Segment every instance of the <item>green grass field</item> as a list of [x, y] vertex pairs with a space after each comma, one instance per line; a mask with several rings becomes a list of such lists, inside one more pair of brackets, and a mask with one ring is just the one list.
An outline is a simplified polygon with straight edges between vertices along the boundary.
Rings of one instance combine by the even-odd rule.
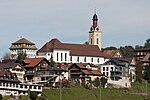
[[[62, 100], [110, 100], [108, 99], [113, 100], [145, 100], [146, 97], [141, 96], [137, 95], [134, 95], [129, 92], [125, 89], [89, 89], [91, 90], [87, 89], [86, 89], [82, 87], [74, 87], [67, 89], [63, 89], [62, 96]], [[51, 90], [46, 89], [42, 92], [47, 96], [48, 100], [59, 100], [60, 98], [60, 93], [59, 89], [49, 89]]]

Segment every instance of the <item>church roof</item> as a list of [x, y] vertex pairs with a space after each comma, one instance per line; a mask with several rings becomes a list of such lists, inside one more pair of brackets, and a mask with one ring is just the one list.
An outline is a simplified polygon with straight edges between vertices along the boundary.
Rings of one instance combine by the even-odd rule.
[[102, 53], [97, 45], [92, 45], [78, 44], [72, 44], [62, 43], [57, 39], [52, 39], [51, 41], [46, 43], [42, 48], [38, 50], [38, 54], [40, 52], [53, 52], [53, 50], [69, 50], [71, 54], [71, 55], [76, 56], [93, 56], [97, 57], [104, 56], [103, 53]]

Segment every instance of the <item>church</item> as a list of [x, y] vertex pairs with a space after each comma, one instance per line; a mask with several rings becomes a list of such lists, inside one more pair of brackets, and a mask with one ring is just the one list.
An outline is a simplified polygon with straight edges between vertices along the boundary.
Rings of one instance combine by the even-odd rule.
[[103, 64], [106, 60], [105, 56], [104, 55], [101, 51], [101, 33], [100, 29], [98, 25], [98, 17], [95, 13], [92, 20], [93, 22], [93, 23], [90, 29], [89, 34], [88, 45], [84, 44], [76, 44], [64, 43], [60, 42], [57, 38], [53, 39], [46, 43], [45, 44], [44, 46], [37, 51], [37, 57], [44, 57], [48, 60], [50, 60], [52, 58], [57, 63], [90, 63], [98, 65], [99, 64]]

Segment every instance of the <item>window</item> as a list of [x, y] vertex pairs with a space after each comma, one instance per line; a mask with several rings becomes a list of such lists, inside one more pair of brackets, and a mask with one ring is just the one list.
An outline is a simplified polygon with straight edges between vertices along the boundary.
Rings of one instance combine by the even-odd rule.
[[110, 73], [106, 72], [106, 76], [110, 75], [108, 74]]
[[98, 45], [99, 43], [99, 39], [97, 37], [96, 42]]
[[99, 57], [97, 60], [98, 64], [99, 62]]
[[77, 57], [77, 62], [79, 62], [79, 57]]
[[70, 61], [72, 61], [72, 56], [70, 56]]
[[59, 56], [57, 52], [57, 60], [58, 62], [58, 58]]
[[91, 62], [93, 62], [93, 58], [91, 58]]
[[103, 75], [105, 75], [105, 72], [103, 72]]
[[103, 67], [103, 71], [105, 71], [105, 67]]
[[113, 67], [111, 67], [111, 71], [113, 71]]
[[86, 56], [84, 59], [84, 62], [86, 62]]
[[61, 53], [61, 61], [63, 61], [63, 53]]
[[106, 71], [108, 71], [108, 69], [110, 68], [106, 67]]
[[65, 61], [67, 61], [67, 53], [65, 53]]

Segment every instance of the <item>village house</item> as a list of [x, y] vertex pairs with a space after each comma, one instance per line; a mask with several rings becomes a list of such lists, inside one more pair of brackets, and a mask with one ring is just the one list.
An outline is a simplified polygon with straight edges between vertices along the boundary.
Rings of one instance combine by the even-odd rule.
[[42, 85], [35, 84], [23, 83], [20, 81], [18, 79], [16, 74], [9, 71], [0, 71], [0, 94], [4, 95], [3, 96], [7, 95], [11, 96], [9, 95], [16, 95], [14, 96], [23, 95], [28, 95], [28, 91], [31, 90], [29, 91], [33, 91], [37, 92], [38, 96], [40, 96], [42, 92]]
[[25, 69], [22, 65], [19, 65], [21, 64], [16, 61], [18, 60], [13, 60], [9, 59], [7, 60], [3, 60], [0, 64], [0, 70], [9, 71], [12, 73], [16, 74], [17, 77], [19, 81], [24, 82], [26, 80], [25, 73], [26, 70]]
[[122, 59], [117, 58], [113, 58], [109, 60], [108, 61], [101, 65], [100, 64], [100, 69], [103, 75], [104, 75], [108, 77], [108, 84], [111, 84], [115, 86], [116, 87], [127, 87], [125, 88], [131, 87], [130, 72], [134, 73], [135, 76], [135, 69], [134, 72], [130, 68], [130, 62], [127, 61], [127, 60], [120, 58]]
[[94, 79], [98, 77], [99, 79], [102, 75], [101, 72], [97, 69], [99, 68], [95, 66], [87, 63], [74, 63], [72, 64], [71, 64], [69, 68], [68, 68], [70, 76], [70, 78], [76, 82], [76, 83], [80, 84], [85, 82], [86, 83], [90, 82], [88, 81], [93, 81]]

